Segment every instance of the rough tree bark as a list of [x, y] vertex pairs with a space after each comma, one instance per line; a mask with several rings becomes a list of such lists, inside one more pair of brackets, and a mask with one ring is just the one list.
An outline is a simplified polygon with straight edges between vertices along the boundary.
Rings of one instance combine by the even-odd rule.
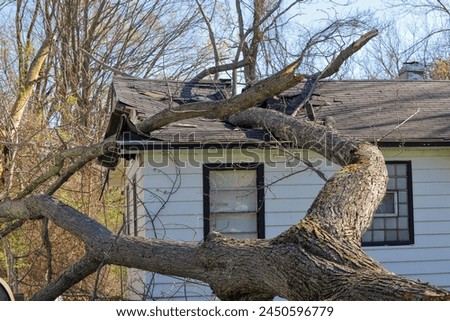
[[[105, 264], [115, 264], [165, 274], [197, 279], [208, 283], [221, 300], [269, 300], [277, 296], [292, 300], [450, 300], [450, 293], [442, 289], [394, 275], [364, 253], [361, 247], [361, 236], [370, 224], [372, 217], [386, 190], [387, 175], [383, 156], [376, 146], [360, 141], [344, 137], [329, 127], [291, 117], [275, 111], [252, 107], [267, 95], [274, 95], [302, 79], [295, 72], [297, 61], [276, 75], [255, 85], [239, 96], [219, 103], [222, 108], [218, 108], [216, 103], [187, 104], [174, 111], [166, 111], [138, 125], [139, 130], [148, 132], [169, 121], [212, 114], [218, 117], [226, 117], [238, 113], [228, 120], [239, 126], [263, 126], [275, 136], [283, 140], [294, 142], [297, 147], [312, 149], [343, 167], [325, 185], [308, 211], [305, 218], [275, 238], [263, 240], [236, 240], [227, 238], [218, 233], [212, 232], [203, 243], [176, 242], [164, 240], [138, 238], [113, 233], [99, 223], [49, 195], [41, 194], [10, 200], [3, 200], [0, 204], [0, 219], [15, 221], [32, 220], [45, 218], [79, 238], [85, 245], [85, 255], [33, 296], [32, 300], [52, 300]], [[102, 145], [90, 148], [88, 156], [91, 160], [96, 151], [100, 154]], [[65, 156], [73, 158], [72, 152], [55, 161], [59, 167]], [[34, 183], [41, 184], [48, 177], [43, 177]], [[73, 169], [69, 167], [65, 172], [68, 177]], [[114, 143], [109, 141], [107, 147]]]

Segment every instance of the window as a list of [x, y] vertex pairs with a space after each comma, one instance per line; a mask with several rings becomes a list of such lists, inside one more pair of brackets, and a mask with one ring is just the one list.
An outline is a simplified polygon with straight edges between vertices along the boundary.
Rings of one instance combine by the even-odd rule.
[[362, 238], [362, 243], [364, 246], [387, 245], [405, 245], [414, 243], [413, 216], [411, 162], [400, 161], [392, 162], [386, 162], [389, 178], [386, 195], [375, 214], [372, 224]]
[[238, 239], [259, 238], [265, 238], [264, 219], [264, 164], [245, 163], [243, 164], [205, 164], [203, 168], [204, 212], [204, 236], [208, 235], [211, 230], [217, 231], [229, 237]]
[[125, 231], [126, 235], [131, 235], [132, 230], [134, 236], [138, 236], [137, 215], [137, 190], [136, 175], [134, 175], [130, 184], [126, 186], [126, 211], [124, 219], [124, 223]]

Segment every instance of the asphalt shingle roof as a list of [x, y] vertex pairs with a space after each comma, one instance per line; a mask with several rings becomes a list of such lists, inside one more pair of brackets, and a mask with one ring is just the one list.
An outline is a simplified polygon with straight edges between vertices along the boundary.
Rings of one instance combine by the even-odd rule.
[[333, 117], [336, 123], [335, 127], [343, 133], [355, 137], [364, 138], [369, 140], [394, 141], [450, 141], [450, 81], [406, 80], [394, 80], [390, 81], [325, 81], [320, 83], [311, 99], [316, 114], [319, 118], [329, 116]]
[[[357, 80], [353, 81], [320, 81], [310, 99], [317, 121], [333, 118], [337, 130], [347, 135], [372, 141], [397, 142], [437, 142], [450, 141], [450, 81], [412, 80], [376, 80], [370, 81]], [[140, 118], [148, 117], [169, 106], [201, 100], [215, 100], [229, 97], [229, 83], [225, 81], [214, 83], [207, 81], [193, 84], [171, 81], [149, 80], [121, 77], [116, 77], [113, 84], [116, 101], [115, 110], [134, 108]], [[189, 142], [194, 141], [262, 141], [265, 136], [261, 130], [236, 129], [224, 122], [215, 119], [195, 118], [173, 123], [152, 133], [152, 138], [167, 141]], [[267, 106], [287, 103], [299, 95], [304, 83], [267, 102]], [[296, 117], [306, 117], [305, 111], [300, 111]]]

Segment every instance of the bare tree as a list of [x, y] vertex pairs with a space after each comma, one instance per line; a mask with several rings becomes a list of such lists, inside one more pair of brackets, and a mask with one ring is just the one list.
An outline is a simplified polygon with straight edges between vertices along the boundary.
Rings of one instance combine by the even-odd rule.
[[364, 54], [351, 60], [360, 67], [351, 69], [359, 78], [376, 79], [392, 79], [397, 78], [402, 65], [406, 62], [418, 61], [426, 68], [426, 76], [430, 76], [436, 66], [436, 61], [448, 59], [449, 45], [448, 37], [450, 29], [450, 17], [449, 4], [445, 1], [422, 0], [413, 2], [402, 0], [393, 0], [385, 3], [383, 7], [383, 17], [378, 17], [380, 21], [379, 29], [381, 35], [364, 49]]
[[[118, 230], [120, 225], [114, 217], [121, 216], [121, 207], [111, 207], [106, 202], [120, 202], [122, 198], [119, 192], [107, 192], [100, 198], [104, 177], [99, 168], [91, 165], [83, 167], [87, 162], [58, 156], [76, 146], [89, 145], [101, 139], [109, 109], [109, 87], [113, 74], [148, 76], [155, 76], [163, 72], [170, 76], [174, 65], [183, 61], [181, 47], [187, 44], [180, 40], [198, 20], [194, 11], [182, 1], [70, 1], [39, 0], [5, 3], [6, 9], [0, 13], [14, 17], [8, 20], [5, 16], [5, 28], [1, 31], [2, 43], [2, 94], [0, 138], [1, 156], [0, 172], [1, 182], [1, 198], [12, 198], [19, 199], [38, 191], [57, 196], [89, 215], [97, 216], [114, 230]], [[7, 257], [16, 259], [0, 260], [9, 264], [8, 273], [19, 284], [24, 292], [34, 292], [36, 284], [41, 285], [52, 280], [72, 259], [77, 257], [82, 251], [69, 251], [60, 245], [63, 238], [73, 240], [74, 248], [79, 242], [57, 228], [47, 219], [30, 223], [19, 219], [11, 223], [1, 221], [0, 234], [4, 249], [9, 249]], [[177, 19], [168, 18], [179, 9], [183, 14]], [[79, 291], [89, 293], [87, 284], [80, 284]], [[55, 181], [49, 182], [55, 173], [63, 174]], [[27, 244], [26, 251], [16, 245]], [[17, 270], [17, 266], [27, 266], [31, 268]], [[101, 219], [102, 215], [109, 216], [109, 221]], [[106, 267], [101, 273], [108, 274]], [[113, 286], [119, 282], [109, 282]], [[71, 182], [65, 183], [71, 177]]]

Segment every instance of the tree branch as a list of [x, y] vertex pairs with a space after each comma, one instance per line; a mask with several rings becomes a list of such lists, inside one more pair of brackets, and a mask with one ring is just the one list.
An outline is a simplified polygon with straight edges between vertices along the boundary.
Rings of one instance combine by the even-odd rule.
[[[303, 80], [303, 76], [296, 74], [295, 71], [303, 59], [303, 54], [298, 59], [279, 72], [265, 79], [260, 81], [242, 93], [231, 98], [225, 100], [210, 102], [199, 102], [181, 105], [164, 110], [144, 120], [135, 126], [143, 133], [147, 134], [172, 122], [195, 117], [211, 116], [222, 119], [259, 104], [272, 97], [290, 88], [299, 83]], [[372, 30], [361, 37], [341, 52], [323, 72], [310, 76], [325, 78], [337, 72], [345, 60], [364, 46], [367, 42], [378, 34], [378, 30]]]
[[[306, 218], [315, 221], [322, 228], [335, 237], [344, 241], [359, 243], [361, 236], [369, 226], [374, 213], [385, 193], [387, 181], [387, 173], [382, 154], [376, 147], [344, 137], [331, 128], [288, 116], [276, 111], [254, 107], [229, 118], [230, 123], [243, 127], [264, 127], [274, 136], [281, 140], [290, 142], [297, 147], [303, 149], [311, 149], [343, 167], [327, 182], [309, 210]], [[353, 190], [351, 197], [344, 198], [343, 195], [353, 188], [352, 183], [361, 185]], [[364, 204], [357, 205], [360, 199], [367, 200]], [[350, 180], [349, 177], [353, 177], [355, 181]]]
[[355, 53], [358, 51], [373, 38], [378, 35], [378, 30], [374, 29], [361, 36], [358, 40], [357, 40], [340, 52], [325, 69], [326, 70], [318, 72], [307, 78], [316, 79], [322, 79], [327, 78], [339, 71], [340, 68], [345, 61]]
[[248, 62], [244, 60], [242, 60], [235, 63], [234, 62], [222, 65], [213, 66], [206, 69], [202, 71], [192, 78], [192, 79], [188, 82], [193, 83], [197, 82], [210, 75], [219, 73], [225, 71], [231, 70], [233, 69], [240, 68], [248, 64]]
[[229, 99], [211, 102], [199, 102], [181, 105], [164, 110], [144, 120], [140, 123], [136, 124], [137, 129], [145, 134], [149, 134], [153, 131], [175, 121], [196, 117], [208, 116], [212, 116], [223, 119], [236, 113], [259, 104], [299, 83], [303, 80], [303, 76], [295, 74], [295, 71], [302, 60], [298, 59], [279, 72], [257, 83], [244, 92]]
[[102, 61], [94, 56], [86, 50], [80, 47], [81, 48], [78, 48], [82, 53], [86, 55], [90, 58], [95, 61], [99, 64], [104, 68], [111, 71], [115, 74], [126, 77], [130, 77], [132, 76], [128, 74], [119, 70], [118, 69], [108, 65], [108, 64]]
[[[211, 24], [199, 1], [200, 0], [196, 0], [197, 5], [198, 9], [200, 12], [206, 25], [207, 25], [208, 33], [213, 50], [214, 56], [214, 61], [216, 70], [217, 70], [219, 66], [220, 58], [219, 52], [217, 48], [217, 43], [215, 39], [215, 35]], [[211, 74], [214, 74], [214, 79], [218, 81], [218, 71], [216, 71]], [[201, 79], [204, 77], [200, 78]]]
[[[323, 70], [312, 75], [307, 77], [313, 83], [308, 88], [306, 94], [303, 94], [299, 97], [300, 101], [296, 102], [297, 106], [291, 115], [295, 117], [300, 109], [308, 102], [315, 90], [319, 80], [329, 77], [338, 72], [343, 63], [350, 57], [355, 53], [361, 49], [365, 44], [373, 38], [378, 35], [378, 30], [374, 29], [359, 37], [359, 39], [354, 42], [349, 46], [340, 52], [338, 56], [332, 60], [332, 62]], [[314, 44], [313, 38], [309, 41]]]
[[96, 271], [99, 264], [95, 257], [87, 254], [64, 271], [56, 280], [52, 281], [47, 285], [35, 293], [30, 299], [32, 301], [51, 301], [55, 300], [60, 296], [67, 290], [90, 275]]
[[[59, 175], [57, 180], [46, 190], [47, 194], [51, 195], [65, 182], [75, 173], [85, 165], [91, 161], [104, 154], [106, 154], [107, 150], [115, 145], [115, 137], [110, 137], [102, 142], [89, 146], [80, 146], [64, 150], [55, 156], [54, 164], [49, 170], [35, 179], [22, 190], [16, 197], [16, 199], [20, 199], [30, 194], [43, 184], [57, 175]], [[60, 174], [66, 159], [76, 158], [80, 158]]]
[[[20, 220], [18, 220], [11, 224], [7, 226], [7, 227], [0, 231], [0, 239], [4, 238], [8, 235], [21, 227], [27, 221], [22, 219]], [[0, 215], [1, 217], [1, 213]]]
[[36, 195], [20, 200], [14, 201], [14, 209], [25, 209], [28, 214], [14, 215], [25, 217], [45, 216], [58, 226], [81, 239], [86, 245], [86, 255], [32, 296], [31, 300], [54, 300], [75, 284], [93, 273], [103, 264], [115, 264], [170, 275], [195, 278], [211, 285], [217, 296], [223, 300], [267, 300], [277, 295], [292, 300], [328, 300], [332, 299], [385, 300], [398, 300], [449, 299], [449, 292], [426, 284], [408, 280], [391, 274], [364, 253], [361, 248], [349, 243], [339, 241], [312, 220], [305, 220], [288, 231], [271, 240], [239, 240], [228, 239], [217, 233], [213, 232], [204, 243], [176, 242], [165, 240], [138, 238], [113, 234], [101, 224], [51, 197], [44, 195]]

